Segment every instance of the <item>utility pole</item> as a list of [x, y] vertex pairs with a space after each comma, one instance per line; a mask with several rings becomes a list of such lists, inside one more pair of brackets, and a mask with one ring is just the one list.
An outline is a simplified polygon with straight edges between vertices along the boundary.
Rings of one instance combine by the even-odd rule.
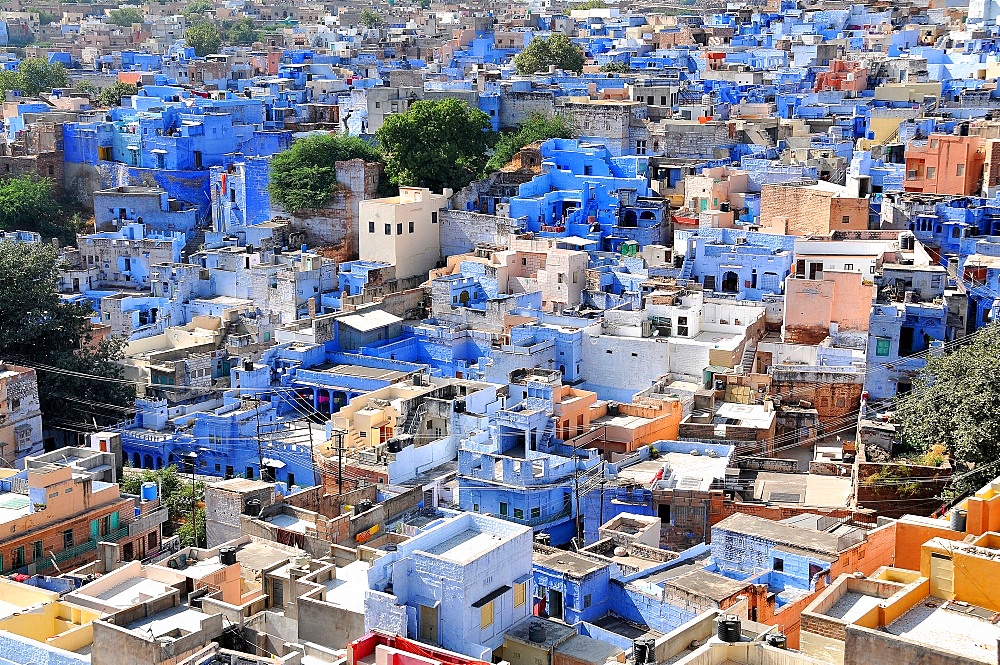
[[259, 469], [259, 474], [262, 480], [264, 480], [264, 470], [263, 455], [261, 439], [260, 418], [259, 420], [261, 401], [259, 395], [255, 393], [256, 407], [255, 411], [256, 431], [256, 443], [258, 455]]
[[583, 544], [582, 525], [580, 510], [579, 474], [578, 445], [575, 445], [573, 450], [574, 470], [574, 477], [575, 511], [576, 515], [575, 522], [575, 531], [576, 537], [581, 545]]
[[343, 494], [343, 431], [338, 430], [336, 433], [337, 437], [338, 463], [338, 493], [341, 497]]

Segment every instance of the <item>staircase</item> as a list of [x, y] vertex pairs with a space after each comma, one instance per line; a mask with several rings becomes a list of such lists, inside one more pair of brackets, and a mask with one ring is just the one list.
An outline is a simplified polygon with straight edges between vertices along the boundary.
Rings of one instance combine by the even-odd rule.
[[684, 259], [679, 277], [680, 280], [690, 280], [693, 272], [693, 263], [694, 263], [689, 254], [684, 255]]
[[536, 450], [546, 450], [551, 446], [555, 435], [555, 418], [549, 418], [549, 420], [537, 439], [537, 443]]
[[182, 251], [182, 261], [186, 262], [191, 255], [201, 250], [205, 242], [206, 234], [205, 229], [197, 229], [195, 235], [188, 240]]
[[757, 340], [747, 342], [741, 360], [741, 372], [743, 375], [747, 375], [751, 374], [754, 368], [754, 364], [757, 347]]
[[416, 435], [420, 424], [426, 411], [426, 405], [422, 403], [408, 414], [406, 419], [403, 424], [402, 428], [396, 429], [398, 434]]

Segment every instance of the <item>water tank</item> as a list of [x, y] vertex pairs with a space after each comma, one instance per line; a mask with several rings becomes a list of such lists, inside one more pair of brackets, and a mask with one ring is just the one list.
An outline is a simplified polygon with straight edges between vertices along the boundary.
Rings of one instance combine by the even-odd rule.
[[718, 620], [717, 637], [722, 641], [728, 643], [738, 643], [741, 639], [741, 622], [739, 617], [731, 615], [721, 615]]
[[152, 501], [157, 499], [158, 493], [157, 484], [154, 482], [144, 482], [141, 486], [141, 499], [144, 501]]
[[540, 623], [536, 621], [532, 621], [529, 625], [528, 630], [528, 640], [535, 643], [541, 643], [545, 641], [546, 632], [544, 626]]
[[648, 638], [633, 640], [633, 660], [636, 665], [642, 665], [646, 663], [655, 661], [655, 640]]
[[965, 509], [955, 508], [950, 513], [950, 528], [955, 531], [962, 532], [966, 532], [967, 516], [967, 512]]
[[354, 511], [357, 516], [372, 509], [374, 505], [372, 501], [367, 499], [363, 499], [354, 506]]
[[224, 547], [219, 550], [220, 563], [224, 565], [234, 565], [237, 561], [237, 551], [235, 547]]
[[252, 517], [256, 517], [259, 515], [261, 508], [261, 500], [258, 498], [249, 498], [246, 503], [243, 513]]
[[781, 649], [787, 649], [787, 637], [781, 632], [769, 634], [766, 639], [767, 642], [770, 646]]

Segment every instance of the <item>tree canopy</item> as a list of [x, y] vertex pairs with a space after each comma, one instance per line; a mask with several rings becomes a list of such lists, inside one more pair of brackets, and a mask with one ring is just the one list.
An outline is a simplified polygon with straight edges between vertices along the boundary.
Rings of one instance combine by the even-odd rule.
[[485, 174], [495, 172], [509, 163], [516, 153], [524, 147], [536, 141], [542, 141], [552, 138], [571, 138], [573, 134], [573, 128], [570, 123], [560, 116], [547, 117], [542, 115], [535, 115], [530, 118], [515, 132], [501, 134], [494, 147], [492, 155], [485, 168]]
[[585, 0], [572, 5], [571, 9], [576, 10], [583, 10], [607, 8], [608, 4], [603, 0]]
[[140, 9], [136, 8], [127, 7], [125, 8], [110, 10], [108, 19], [111, 24], [122, 27], [129, 27], [137, 23], [143, 23], [145, 19], [145, 15]]
[[[182, 546], [204, 546], [205, 540], [204, 507], [198, 507], [204, 497], [204, 484], [197, 480], [192, 483], [190, 475], [184, 476], [174, 464], [164, 468], [154, 470], [146, 469], [138, 473], [125, 473], [119, 483], [122, 493], [140, 495], [142, 484], [146, 482], [154, 482], [158, 485], [161, 505], [167, 506], [170, 523], [180, 538]], [[197, 524], [197, 544], [194, 540], [194, 530], [191, 526], [192, 508], [195, 512]]]
[[34, 231], [40, 233], [46, 239], [54, 237], [65, 243], [75, 242], [75, 235], [80, 226], [76, 218], [65, 215], [55, 195], [52, 180], [26, 175], [0, 180], [0, 229], [9, 231], [18, 230]]
[[0, 71], [0, 93], [4, 94], [8, 91], [19, 90], [24, 96], [36, 96], [43, 92], [47, 92], [55, 88], [66, 87], [68, 83], [68, 74], [63, 65], [56, 63], [50, 64], [47, 60], [42, 58], [33, 57], [24, 59], [15, 71]]
[[103, 107], [111, 107], [120, 105], [123, 97], [130, 96], [137, 94], [138, 90], [136, 85], [129, 83], [124, 83], [119, 81], [108, 87], [100, 91], [97, 97], [98, 104]]
[[40, 25], [45, 26], [59, 21], [62, 16], [55, 13], [44, 10], [37, 10]]
[[572, 42], [565, 34], [557, 33], [547, 38], [541, 37], [536, 37], [519, 53], [514, 57], [514, 63], [519, 74], [526, 75], [546, 71], [553, 65], [558, 69], [578, 73], [582, 72], [585, 61], [584, 51]]
[[387, 173], [393, 184], [400, 186], [422, 186], [438, 192], [445, 188], [460, 189], [466, 186], [481, 173], [488, 159], [487, 153], [493, 138], [489, 116], [456, 98], [447, 98], [439, 101], [424, 100], [413, 103], [406, 112], [389, 116], [375, 135], [385, 158]]
[[603, 73], [618, 73], [623, 74], [628, 73], [632, 70], [627, 63], [616, 61], [613, 62], [609, 62], [604, 64], [599, 67], [599, 71]]
[[944, 446], [958, 475], [972, 469], [971, 474], [956, 486], [959, 491], [977, 488], [1000, 474], [996, 464], [1000, 458], [1000, 374], [996, 371], [995, 362], [1000, 350], [1000, 321], [978, 331], [970, 343], [944, 355], [928, 357], [924, 368], [913, 382], [912, 392], [897, 399], [896, 416], [901, 424], [905, 443], [926, 455], [938, 444]]
[[113, 338], [92, 345], [89, 333], [89, 319], [93, 314], [89, 304], [72, 304], [62, 301], [58, 292], [57, 252], [49, 243], [31, 244], [0, 242], [0, 296], [0, 357], [6, 361], [38, 368], [37, 374], [43, 422], [50, 426], [82, 429], [97, 421], [98, 426], [107, 426], [125, 419], [135, 398], [134, 386], [124, 381], [124, 367], [117, 362], [123, 357], [123, 341]]
[[295, 141], [290, 149], [274, 156], [271, 160], [269, 190], [272, 200], [290, 212], [321, 207], [329, 201], [337, 187], [335, 162], [359, 158], [369, 162], [381, 161], [381, 157], [375, 147], [360, 138], [334, 134], [315, 134]]
[[359, 23], [371, 29], [382, 22], [382, 18], [380, 14], [371, 8], [365, 8], [361, 13], [359, 19]]
[[194, 48], [197, 56], [202, 57], [210, 54], [217, 53], [222, 44], [222, 39], [218, 29], [215, 25], [207, 22], [202, 22], [192, 26], [185, 31], [185, 41], [188, 46]]
[[191, 0], [186, 6], [183, 13], [190, 21], [190, 17], [204, 13], [212, 10], [214, 5], [208, 0]]
[[259, 39], [260, 33], [256, 28], [252, 19], [248, 17], [241, 17], [235, 21], [224, 24], [224, 33], [226, 41], [238, 45], [250, 45]]

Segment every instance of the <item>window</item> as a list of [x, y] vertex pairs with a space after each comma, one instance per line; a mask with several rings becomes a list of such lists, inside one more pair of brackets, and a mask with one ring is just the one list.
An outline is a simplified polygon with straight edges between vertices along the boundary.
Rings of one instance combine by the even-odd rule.
[[590, 608], [592, 603], [592, 596], [591, 594], [587, 594], [585, 595], [584, 596], [584, 606], [583, 604], [584, 609]]
[[513, 513], [514, 518], [517, 519], [522, 519], [524, 518], [524, 514], [523, 509], [519, 508], [514, 508]]
[[392, 229], [391, 224], [385, 224], [384, 227], [384, 234], [387, 235], [391, 235], [392, 233]]
[[33, 542], [33, 561], [37, 561], [41, 559], [44, 555], [43, 550], [43, 542], [40, 540], [38, 540]]
[[63, 549], [73, 547], [74, 543], [74, 534], [72, 528], [67, 530], [63, 531], [62, 535], [63, 537]]
[[876, 343], [876, 356], [881, 357], [885, 357], [890, 356], [891, 340], [887, 338], [877, 338]]
[[530, 515], [532, 519], [535, 519], [540, 517], [540, 507], [534, 507], [530, 509]]
[[939, 144], [939, 140], [937, 139], [931, 139], [930, 142], [930, 148], [935, 149], [937, 148]]
[[480, 510], [479, 504], [478, 503], [474, 503], [473, 506], [473, 512], [479, 512]]
[[508, 503], [502, 502], [499, 505], [499, 512], [501, 516], [508, 516], [509, 512], [509, 508]]
[[485, 629], [491, 626], [494, 621], [494, 613], [493, 602], [491, 601], [481, 607], [481, 629]]
[[522, 582], [514, 585], [514, 607], [517, 608], [523, 606], [526, 600], [526, 582]]
[[956, 176], [960, 176], [958, 177], [964, 176], [965, 170], [965, 164], [958, 164], [956, 168]]
[[402, 235], [403, 233], [403, 224], [401, 223], [397, 223], [397, 232], [396, 230], [397, 235]]
[[843, 215], [842, 218], [842, 223], [845, 224], [849, 224], [851, 220], [849, 215]]
[[370, 221], [368, 225], [368, 232], [374, 234], [375, 232], [375, 222], [371, 221]]
[[11, 554], [12, 559], [11, 564], [12, 568], [19, 568], [25, 565], [25, 550], [23, 545], [12, 549]]
[[779, 558], [775, 558], [773, 564], [773, 570], [777, 572], [783, 572], [783, 559]]
[[926, 178], [931, 179], [935, 178], [936, 171], [936, 167], [927, 167], [926, 172]]
[[844, 271], [852, 271], [855, 269], [854, 268], [853, 264], [848, 263], [844, 263]]
[[438, 222], [438, 212], [434, 210], [431, 214], [431, 218], [432, 224], [437, 224]]
[[636, 140], [636, 155], [646, 155], [646, 140]]
[[411, 222], [408, 222], [408, 233], [413, 234], [415, 229], [415, 225], [413, 221], [409, 221]]

